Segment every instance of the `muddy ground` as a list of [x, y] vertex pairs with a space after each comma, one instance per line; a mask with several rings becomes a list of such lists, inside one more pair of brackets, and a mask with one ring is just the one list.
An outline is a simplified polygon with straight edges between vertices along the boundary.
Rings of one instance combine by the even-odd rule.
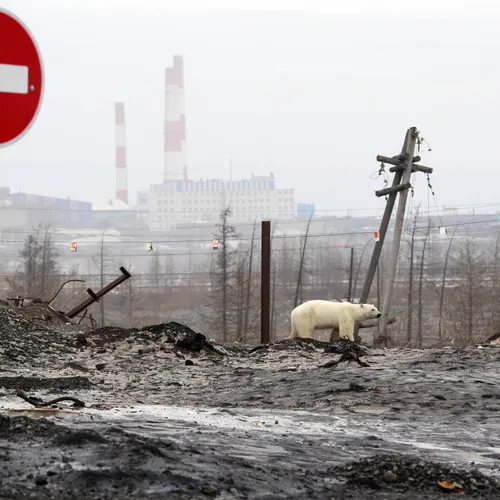
[[[500, 348], [492, 347], [449, 348], [422, 350], [366, 350], [360, 359], [366, 366], [344, 361], [331, 368], [322, 365], [340, 358], [342, 352], [363, 352], [348, 342], [339, 342], [325, 350], [323, 345], [298, 342], [278, 344], [252, 352], [251, 346], [219, 346], [176, 325], [129, 331], [110, 328], [78, 334], [78, 327], [52, 324], [48, 329], [9, 309], [0, 308], [0, 499], [195, 499], [438, 499], [459, 493], [459, 498], [500, 499]], [[69, 401], [38, 410], [15, 394], [17, 389], [45, 401], [62, 396], [73, 396], [86, 404], [75, 409]]]

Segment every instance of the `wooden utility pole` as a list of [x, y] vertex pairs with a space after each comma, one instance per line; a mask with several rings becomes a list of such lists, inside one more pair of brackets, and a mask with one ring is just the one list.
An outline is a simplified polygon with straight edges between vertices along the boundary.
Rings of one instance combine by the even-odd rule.
[[[397, 264], [407, 198], [409, 188], [411, 188], [410, 179], [413, 172], [433, 173], [433, 169], [414, 163], [420, 161], [420, 157], [413, 156], [418, 135], [417, 127], [412, 127], [407, 130], [401, 154], [393, 157], [388, 157], [379, 155], [375, 158], [381, 163], [393, 165], [388, 171], [395, 173], [391, 187], [380, 190], [375, 193], [377, 197], [388, 196], [385, 210], [382, 219], [379, 231], [379, 238], [375, 245], [359, 302], [363, 303], [367, 301], [375, 274], [396, 199], [398, 192], [400, 194], [389, 269], [389, 274], [385, 288], [385, 295], [381, 311], [382, 315], [380, 322], [380, 335], [386, 335], [386, 330], [391, 297], [397, 268]], [[359, 341], [359, 324], [355, 325], [355, 341]]]
[[404, 223], [405, 212], [409, 189], [411, 186], [410, 181], [413, 168], [413, 157], [418, 136], [417, 128], [413, 127], [407, 131], [406, 149], [405, 154], [406, 159], [400, 186], [404, 187], [400, 191], [392, 242], [389, 264], [389, 271], [386, 290], [385, 289], [380, 321], [380, 329], [383, 335], [387, 338], [387, 324], [391, 303], [393, 288], [396, 276], [400, 245]]
[[270, 342], [270, 276], [271, 236], [271, 225], [270, 221], [262, 221], [261, 238], [261, 343], [265, 344]]

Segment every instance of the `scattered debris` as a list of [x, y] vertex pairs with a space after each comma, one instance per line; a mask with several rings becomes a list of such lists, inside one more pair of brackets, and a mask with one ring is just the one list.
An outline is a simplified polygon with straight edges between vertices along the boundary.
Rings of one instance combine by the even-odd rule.
[[499, 345], [500, 343], [500, 333], [494, 333], [487, 338], [484, 343], [486, 344], [493, 345]]
[[437, 484], [443, 489], [447, 491], [456, 490], [460, 490], [463, 488], [462, 487], [459, 483], [445, 480], [443, 481], [438, 481]]
[[84, 402], [76, 398], [69, 396], [65, 396], [56, 398], [52, 400], [46, 402], [41, 399], [36, 397], [32, 397], [28, 396], [25, 392], [21, 391], [17, 391], [16, 394], [20, 398], [38, 408], [43, 407], [51, 406], [57, 403], [64, 401], [72, 401], [75, 408], [82, 408], [86, 405]]
[[344, 352], [340, 357], [340, 358], [336, 360], [330, 361], [320, 366], [320, 368], [328, 368], [336, 366], [342, 362], [346, 362], [350, 363], [354, 361], [362, 367], [369, 367], [370, 365], [366, 362], [364, 362], [359, 359], [359, 355], [354, 352]]
[[279, 350], [292, 348], [304, 350], [322, 350], [326, 353], [344, 354], [345, 353], [352, 352], [356, 354], [360, 357], [366, 355], [367, 351], [358, 344], [351, 341], [342, 339], [331, 342], [320, 341], [315, 339], [298, 337], [296, 338], [288, 338], [281, 340], [271, 342], [267, 344], [262, 344], [250, 349], [249, 354], [266, 349]]

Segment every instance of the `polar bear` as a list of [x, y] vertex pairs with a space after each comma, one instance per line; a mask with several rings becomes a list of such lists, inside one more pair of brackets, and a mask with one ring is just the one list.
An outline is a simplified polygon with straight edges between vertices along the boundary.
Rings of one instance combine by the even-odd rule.
[[371, 319], [379, 318], [381, 315], [380, 311], [372, 304], [356, 304], [348, 302], [335, 302], [324, 300], [311, 300], [301, 304], [292, 311], [291, 316], [291, 321], [292, 329], [288, 338], [294, 338], [299, 337], [314, 338], [314, 329], [332, 329], [330, 341], [340, 338], [347, 338], [352, 341], [354, 340], [354, 328], [355, 322]]

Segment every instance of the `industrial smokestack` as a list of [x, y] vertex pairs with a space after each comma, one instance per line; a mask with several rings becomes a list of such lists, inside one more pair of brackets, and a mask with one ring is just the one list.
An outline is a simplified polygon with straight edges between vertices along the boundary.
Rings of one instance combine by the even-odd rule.
[[116, 170], [116, 198], [128, 204], [128, 178], [127, 173], [126, 150], [125, 121], [125, 116], [124, 103], [115, 103], [115, 116], [116, 138], [115, 152]]
[[173, 67], [166, 68], [165, 77], [165, 117], [164, 140], [164, 182], [187, 180], [187, 165], [185, 119], [184, 74], [183, 76], [183, 60], [182, 56], [176, 55], [173, 59]]

